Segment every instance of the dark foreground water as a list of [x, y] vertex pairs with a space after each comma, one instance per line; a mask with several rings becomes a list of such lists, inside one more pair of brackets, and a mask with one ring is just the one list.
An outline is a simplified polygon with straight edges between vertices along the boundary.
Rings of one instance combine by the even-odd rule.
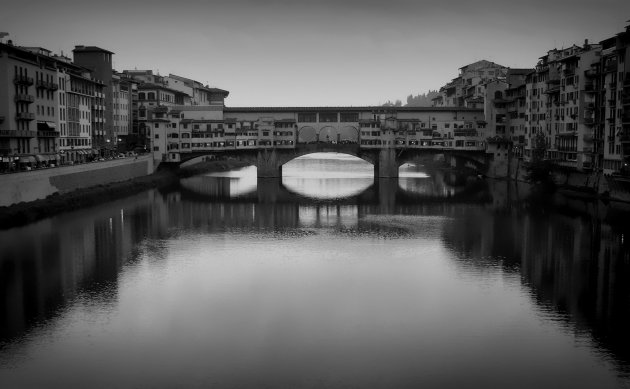
[[[343, 172], [333, 170], [344, 160], [304, 160], [286, 168], [283, 180], [257, 181], [251, 170], [186, 179], [179, 188], [148, 192], [115, 202], [62, 215], [24, 227], [0, 232], [0, 388], [59, 388], [322, 388], [630, 388], [630, 264], [625, 223], [608, 223], [608, 211], [579, 202], [562, 204], [562, 209], [527, 210], [518, 203], [519, 194], [500, 183], [481, 183], [442, 173], [428, 176], [412, 166], [400, 180], [373, 182], [370, 170], [354, 162]], [[591, 213], [568, 214], [570, 208]], [[490, 185], [491, 197], [483, 189]]]

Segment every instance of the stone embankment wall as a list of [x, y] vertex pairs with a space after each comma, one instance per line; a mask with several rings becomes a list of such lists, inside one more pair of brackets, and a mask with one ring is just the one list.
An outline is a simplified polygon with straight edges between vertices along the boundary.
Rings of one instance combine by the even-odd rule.
[[45, 198], [50, 195], [57, 193], [61, 194], [70, 192], [77, 189], [123, 181], [151, 174], [154, 172], [154, 163], [150, 154], [136, 158], [128, 158], [69, 166], [0, 175], [0, 206], [8, 206], [22, 202], [28, 202]]
[[[556, 184], [565, 188], [594, 194], [615, 200], [630, 202], [630, 180], [623, 180], [610, 176], [606, 176], [597, 172], [590, 173], [573, 171], [563, 171], [559, 170], [553, 172], [553, 179]], [[511, 158], [510, 165], [510, 179], [523, 182], [527, 181], [527, 171], [522, 161], [518, 158]]]

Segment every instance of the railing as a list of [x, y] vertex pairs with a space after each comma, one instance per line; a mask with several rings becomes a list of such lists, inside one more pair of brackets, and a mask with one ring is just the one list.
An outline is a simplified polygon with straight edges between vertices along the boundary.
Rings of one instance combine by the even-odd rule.
[[33, 120], [35, 119], [35, 115], [34, 113], [26, 112], [20, 112], [16, 114], [16, 119], [19, 120]]
[[14, 83], [17, 84], [33, 85], [34, 81], [35, 80], [31, 77], [29, 77], [21, 75], [16, 75], [14, 78]]
[[32, 138], [37, 136], [37, 132], [33, 131], [17, 130], [0, 130], [0, 137], [22, 138]]
[[598, 69], [590, 69], [585, 71], [585, 76], [591, 78], [597, 77], [600, 73]]
[[61, 134], [57, 131], [37, 131], [38, 137], [59, 137], [60, 135]]
[[14, 98], [14, 101], [17, 102], [26, 102], [30, 103], [34, 102], [35, 98], [31, 95], [25, 94], [16, 94]]

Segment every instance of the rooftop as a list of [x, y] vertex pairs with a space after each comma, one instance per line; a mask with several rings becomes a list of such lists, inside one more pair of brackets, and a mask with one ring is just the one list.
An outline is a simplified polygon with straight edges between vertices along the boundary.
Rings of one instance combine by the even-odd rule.
[[483, 109], [459, 107], [405, 107], [383, 106], [329, 106], [323, 107], [319, 107], [225, 107], [223, 112], [248, 112], [252, 113], [261, 112], [367, 112], [442, 112], [451, 112], [455, 111], [464, 112], [479, 112]]
[[94, 46], [90, 46], [76, 45], [74, 49], [73, 48], [73, 52], [99, 52], [103, 53], [114, 54], [113, 52]]

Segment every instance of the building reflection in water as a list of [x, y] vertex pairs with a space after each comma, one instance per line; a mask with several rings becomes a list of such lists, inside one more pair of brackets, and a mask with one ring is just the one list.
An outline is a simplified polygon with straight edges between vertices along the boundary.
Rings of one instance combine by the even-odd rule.
[[[567, 332], [596, 343], [598, 349], [617, 365], [622, 374], [627, 374], [630, 363], [630, 282], [630, 262], [627, 226], [606, 224], [601, 215], [575, 217], [557, 213], [534, 213], [512, 206], [520, 198], [516, 193], [497, 195], [503, 200], [499, 203], [466, 204], [448, 203], [398, 203], [388, 198], [387, 223], [372, 216], [385, 214], [379, 202], [347, 204], [325, 203], [259, 202], [250, 182], [241, 183], [233, 177], [203, 177], [184, 180], [181, 190], [163, 192], [155, 190], [101, 206], [69, 213], [20, 228], [0, 232], [0, 339], [5, 345], [46, 323], [78, 297], [98, 300], [97, 305], [116, 305], [117, 287], [122, 269], [139, 261], [162, 261], [167, 258], [168, 245], [159, 243], [180, 233], [213, 234], [228, 231], [252, 233], [268, 231], [331, 228], [341, 231], [377, 228], [403, 230], [422, 236], [424, 223], [432, 223], [430, 231], [438, 231], [440, 241], [454, 254], [455, 263], [464, 274], [497, 276], [524, 286], [544, 316], [562, 322]], [[426, 188], [427, 177], [409, 178], [408, 188]], [[413, 216], [423, 216], [422, 223], [409, 222]], [[244, 201], [229, 201], [237, 197]]]

